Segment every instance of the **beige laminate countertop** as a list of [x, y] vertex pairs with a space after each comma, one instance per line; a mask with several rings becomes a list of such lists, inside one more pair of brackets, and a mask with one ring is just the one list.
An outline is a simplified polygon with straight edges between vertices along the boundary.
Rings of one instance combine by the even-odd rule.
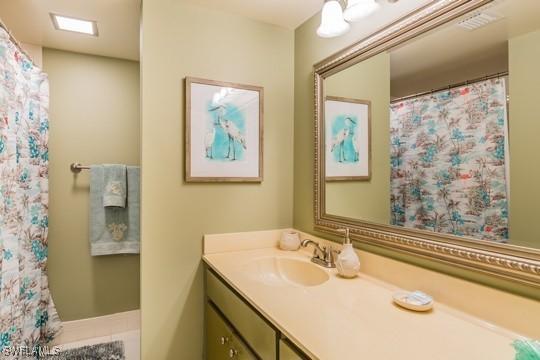
[[[314, 359], [329, 360], [365, 359], [376, 360], [412, 359], [417, 360], [453, 360], [514, 359], [515, 353], [510, 343], [520, 336], [516, 334], [435, 302], [434, 309], [427, 313], [417, 313], [400, 308], [392, 303], [392, 294], [399, 288], [362, 274], [354, 279], [345, 279], [338, 277], [335, 269], [327, 270], [331, 278], [321, 285], [310, 287], [279, 283], [271, 284], [258, 281], [246, 271], [248, 264], [258, 258], [271, 257], [282, 257], [298, 259], [309, 262], [310, 253], [304, 251], [288, 252], [273, 248], [258, 249], [210, 254], [202, 256], [207, 265], [219, 274], [252, 305], [272, 322], [287, 337]], [[470, 301], [479, 301], [471, 297]]]

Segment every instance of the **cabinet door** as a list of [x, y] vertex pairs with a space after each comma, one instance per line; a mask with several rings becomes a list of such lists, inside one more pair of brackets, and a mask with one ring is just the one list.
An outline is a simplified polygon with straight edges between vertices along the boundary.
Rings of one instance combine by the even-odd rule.
[[265, 320], [254, 311], [239, 297], [228, 288], [223, 281], [207, 269], [206, 274], [206, 286], [207, 296], [226, 318], [228, 321], [241, 336], [254, 352], [263, 360], [271, 360], [276, 359], [276, 332]]
[[250, 350], [228, 325], [222, 317], [210, 303], [206, 303], [206, 360], [223, 360], [227, 359], [240, 360], [253, 360], [257, 358], [251, 354]]
[[257, 359], [245, 344], [242, 340], [235, 335], [233, 335], [233, 340], [229, 347], [227, 351], [228, 353], [229, 359], [242, 360], [255, 360]]
[[233, 335], [232, 332], [218, 314], [208, 302], [206, 305], [206, 360], [222, 360], [229, 359], [228, 354], [228, 348], [229, 344], [232, 340]]

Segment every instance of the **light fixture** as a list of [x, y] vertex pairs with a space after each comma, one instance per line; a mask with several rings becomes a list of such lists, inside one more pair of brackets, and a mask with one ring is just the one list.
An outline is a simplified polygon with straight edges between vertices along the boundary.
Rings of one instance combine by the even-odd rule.
[[[374, 12], [379, 9], [381, 0], [325, 0], [321, 14], [321, 23], [316, 33], [321, 37], [328, 38], [339, 36], [347, 32], [350, 28], [349, 22], [353, 22], [358, 21], [370, 15]], [[396, 3], [400, 0], [386, 0], [390, 4]]]
[[55, 28], [55, 29], [85, 34], [89, 35], [98, 36], [97, 23], [94, 21], [79, 19], [71, 17], [50, 13], [51, 19]]
[[347, 7], [344, 12], [344, 20], [351, 22], [358, 21], [370, 15], [378, 9], [380, 5], [374, 0], [348, 0]]
[[338, 0], [326, 0], [323, 7], [321, 17], [321, 23], [317, 31], [318, 36], [325, 38], [329, 38], [339, 36], [345, 33], [350, 29], [350, 25], [344, 20], [343, 15], [343, 8]]

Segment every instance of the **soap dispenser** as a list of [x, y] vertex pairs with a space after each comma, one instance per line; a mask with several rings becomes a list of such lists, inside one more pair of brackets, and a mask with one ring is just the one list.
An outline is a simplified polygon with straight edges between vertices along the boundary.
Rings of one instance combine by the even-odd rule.
[[351, 278], [356, 277], [360, 269], [360, 262], [358, 257], [352, 245], [350, 238], [350, 232], [349, 227], [345, 229], [339, 229], [345, 234], [345, 238], [344, 243], [342, 249], [337, 258], [336, 267], [340, 276], [347, 278]]

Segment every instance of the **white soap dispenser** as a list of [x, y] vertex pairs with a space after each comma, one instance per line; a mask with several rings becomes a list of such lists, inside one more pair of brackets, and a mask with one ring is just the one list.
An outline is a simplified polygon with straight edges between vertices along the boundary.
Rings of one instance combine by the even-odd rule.
[[356, 277], [360, 269], [360, 262], [358, 257], [352, 245], [349, 234], [350, 232], [349, 228], [339, 230], [345, 233], [345, 238], [344, 243], [342, 249], [337, 258], [336, 267], [340, 276], [347, 278], [351, 278]]

